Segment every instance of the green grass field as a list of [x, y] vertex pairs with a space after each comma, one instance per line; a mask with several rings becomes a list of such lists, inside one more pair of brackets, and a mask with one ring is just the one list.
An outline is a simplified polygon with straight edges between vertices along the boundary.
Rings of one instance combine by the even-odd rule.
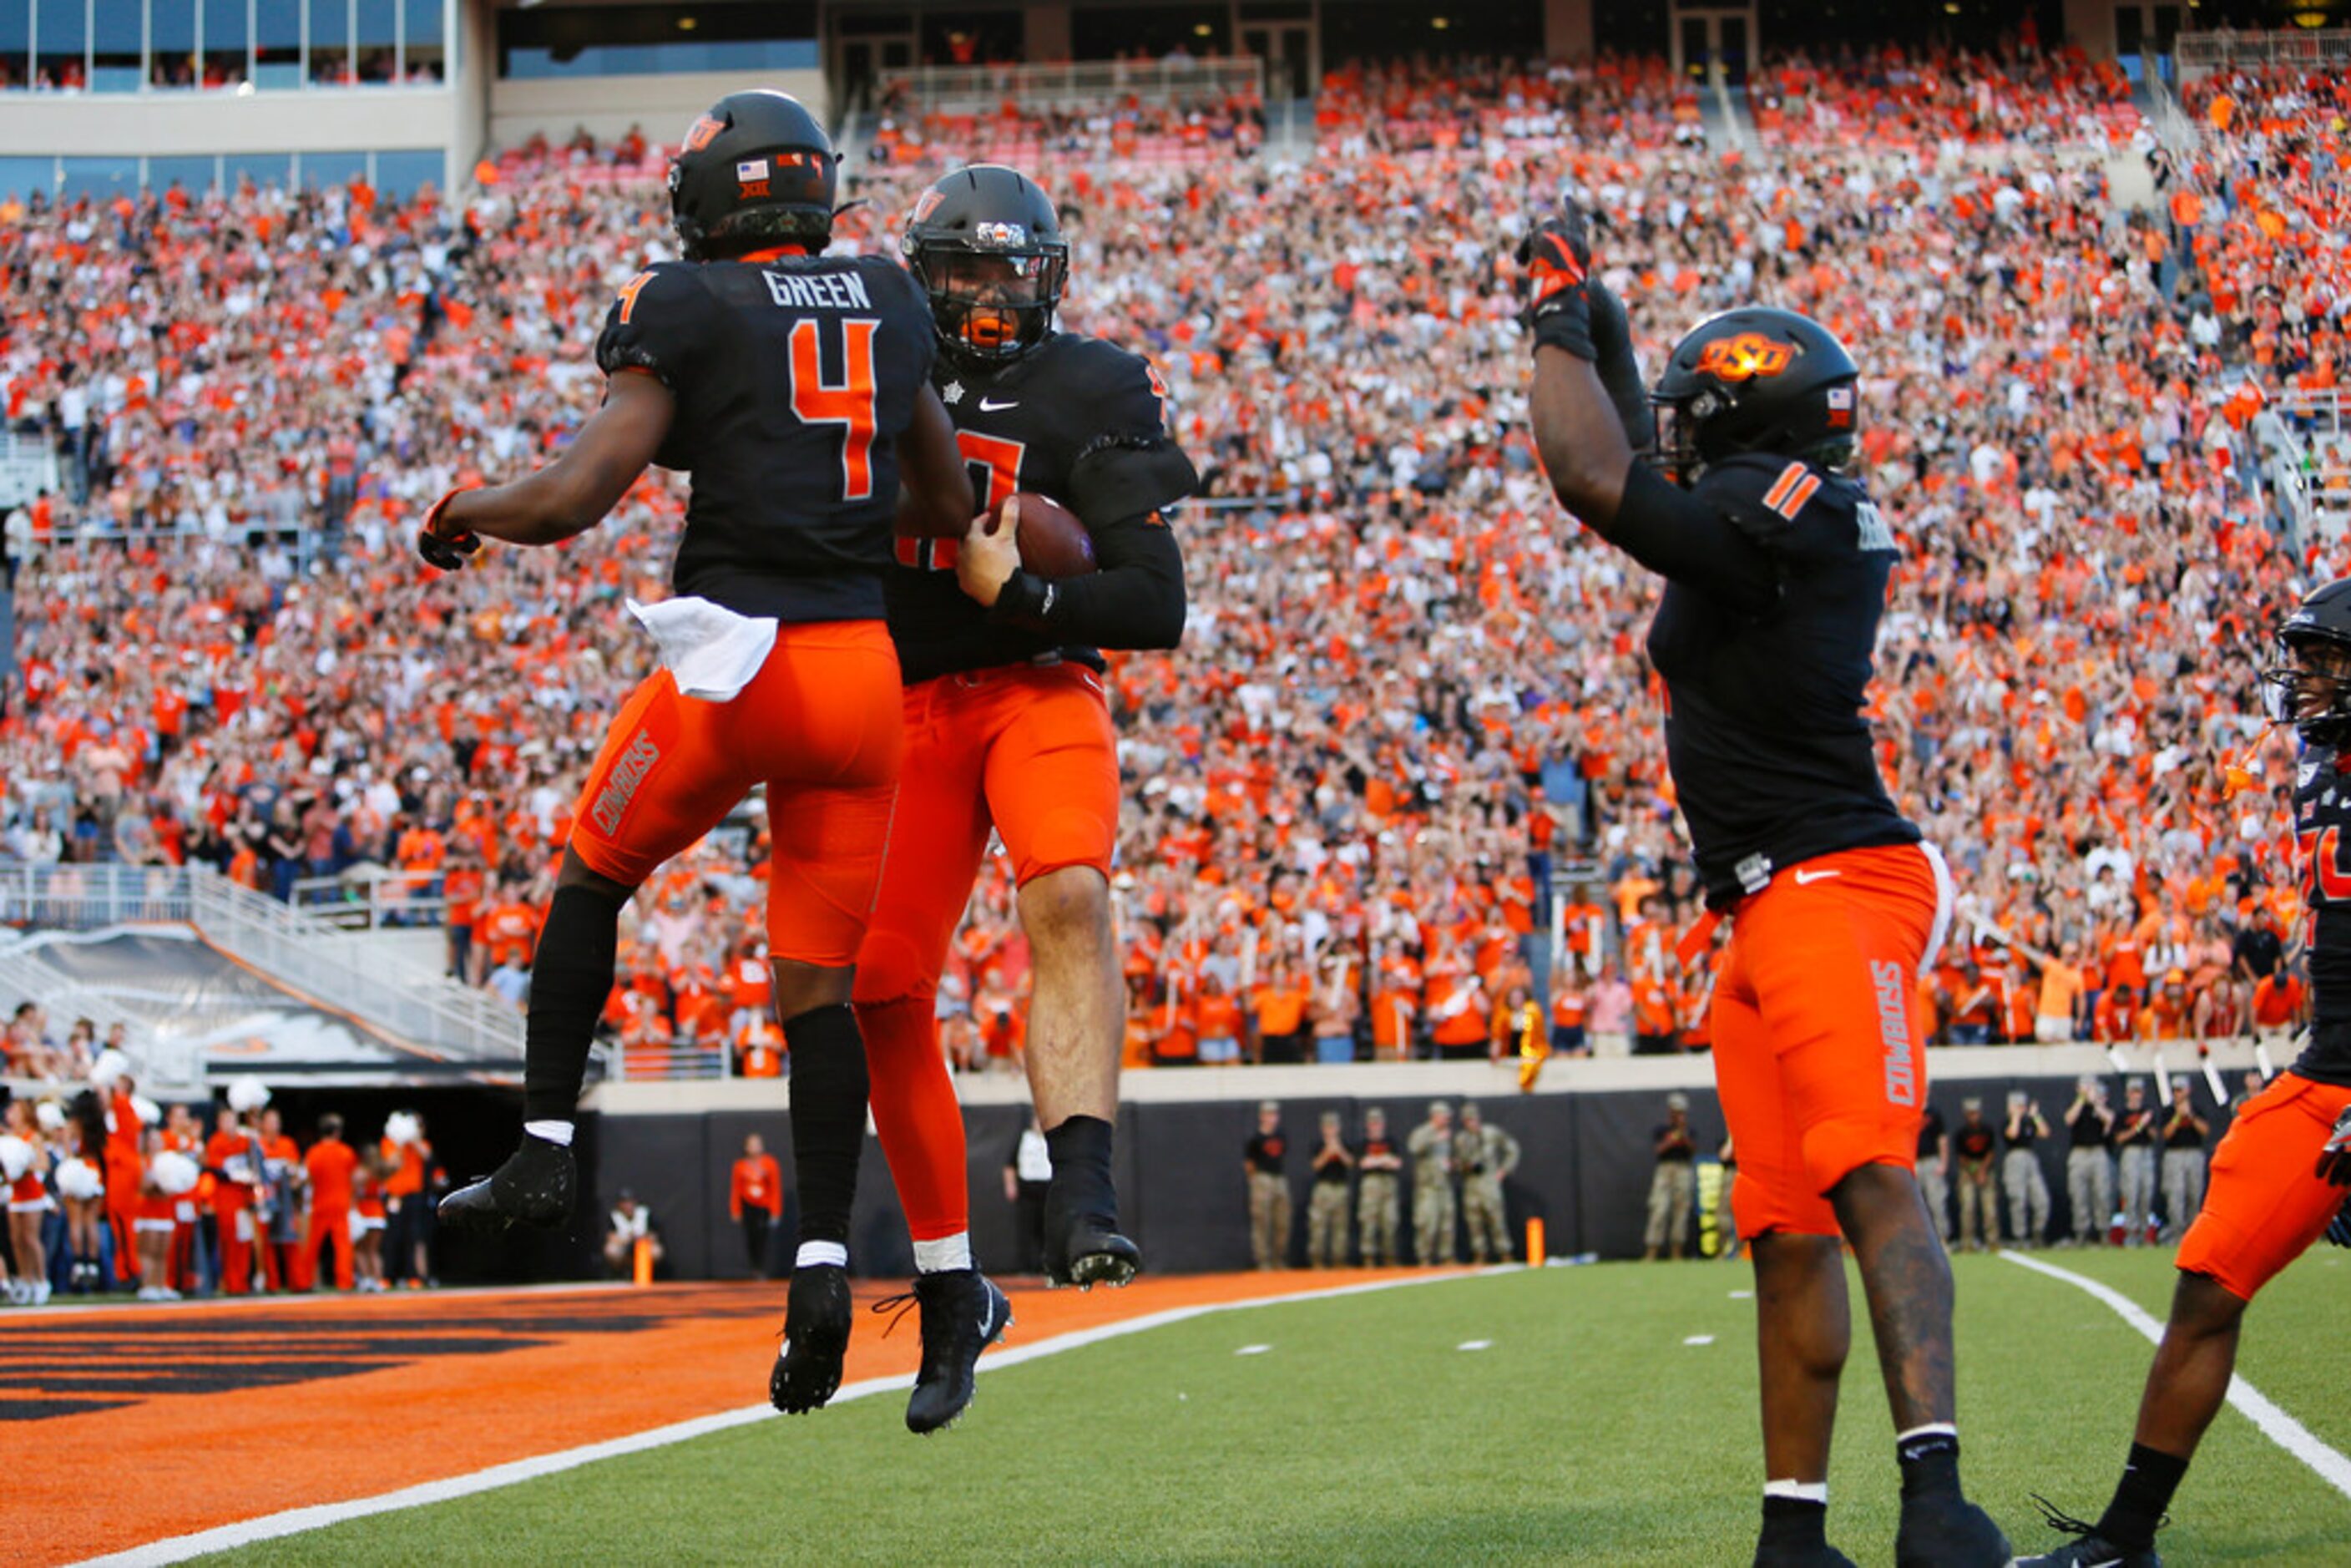
[[[694, 1562], [1133, 1563], [1542, 1563], [1738, 1564], [1751, 1552], [1760, 1481], [1748, 1270], [1741, 1264], [1552, 1269], [1213, 1315], [987, 1374], [967, 1420], [927, 1442], [903, 1431], [901, 1398], [881, 1395], [800, 1420], [774, 1420], [432, 1508], [367, 1519], [239, 1553], [241, 1560], [293, 1563]], [[2106, 1307], [2073, 1286], [1987, 1257], [1959, 1259], [1960, 1412], [1968, 1482], [2025, 1552], [2056, 1544], [2028, 1499], [2033, 1491], [2095, 1518], [2123, 1456], [2151, 1347]], [[2213, 1427], [2158, 1544], [2174, 1563], [2351, 1563], [2351, 1503], [2230, 1409]], [[2328, 1444], [2351, 1451], [2351, 1382], [2338, 1351], [2351, 1255], [2319, 1247], [2267, 1291], [2251, 1318], [2240, 1371]], [[1856, 1334], [1833, 1475], [1832, 1538], [1863, 1564], [1889, 1562], [1896, 1512], [1891, 1430], [1856, 1294]], [[2057, 1253], [2050, 1260], [2112, 1283], [2161, 1318], [2171, 1283], [2168, 1253]]]

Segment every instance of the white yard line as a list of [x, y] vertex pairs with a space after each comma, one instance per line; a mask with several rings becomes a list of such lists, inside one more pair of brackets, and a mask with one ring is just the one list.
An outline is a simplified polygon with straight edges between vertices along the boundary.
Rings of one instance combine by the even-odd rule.
[[[2228, 1400], [2271, 1439], [2342, 1494], [2351, 1500], [2351, 1458], [2325, 1442], [2239, 1375], [2230, 1384]], [[2088, 1277], [2011, 1250], [2001, 1254], [2006, 1260], [2080, 1288], [2109, 1307], [2151, 1343], [2160, 1343], [2164, 1325], [2120, 1291]]]
[[[664, 1447], [775, 1416], [774, 1408], [763, 1404], [710, 1415], [623, 1437], [363, 1499], [299, 1508], [170, 1539], [87, 1561], [90, 1563], [141, 1568], [176, 1563], [372, 1516], [454, 1500], [561, 1472], [601, 1460]], [[1336, 1298], [1472, 1277], [1468, 1272], [1446, 1273], [1370, 1281], [1287, 1294], [1173, 1308], [992, 1352], [978, 1364], [983, 1373], [1219, 1312]], [[869, 1378], [845, 1385], [833, 1396], [832, 1406], [910, 1386], [909, 1377]], [[1517, 1272], [1515, 1268], [1479, 1270], [1475, 1273]]]

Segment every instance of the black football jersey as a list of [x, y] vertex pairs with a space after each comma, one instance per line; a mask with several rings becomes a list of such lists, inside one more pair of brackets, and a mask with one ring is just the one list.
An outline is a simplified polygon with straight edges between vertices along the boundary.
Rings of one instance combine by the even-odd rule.
[[2294, 806], [2303, 892], [2313, 922], [2307, 960], [2312, 997], [2312, 1026], [2309, 1042], [2293, 1069], [2303, 1075], [2332, 1083], [2351, 1083], [2351, 853], [2346, 853], [2346, 837], [2351, 836], [2351, 756], [2334, 747], [2307, 747], [2298, 759]]
[[675, 592], [704, 597], [742, 613], [797, 622], [880, 618], [899, 491], [898, 441], [908, 427], [936, 350], [928, 301], [905, 271], [885, 257], [792, 256], [765, 262], [660, 263], [632, 278], [611, 308], [597, 346], [597, 364], [609, 375], [634, 370], [657, 375], [677, 398], [676, 418], [655, 461], [692, 476], [687, 518], [672, 572]]
[[[998, 371], [977, 373], [942, 358], [932, 379], [956, 428], [958, 444], [972, 470], [974, 494], [992, 512], [1016, 491], [1044, 495], [1073, 509], [1095, 531], [1126, 518], [1086, 516], [1071, 485], [1071, 468], [1102, 437], [1163, 438], [1167, 416], [1165, 385], [1147, 361], [1099, 339], [1060, 332]], [[1048, 632], [1006, 624], [962, 591], [954, 572], [956, 541], [898, 540], [896, 567], [887, 577], [889, 622], [908, 684], [950, 673], [997, 667], [1056, 654], [1102, 667], [1094, 647], [1069, 644]], [[1137, 510], [1172, 507], [1184, 492], [1178, 489], [1138, 502]]]
[[1710, 905], [1724, 907], [1767, 884], [1774, 872], [1838, 850], [1917, 841], [1921, 834], [1892, 804], [1879, 774], [1865, 708], [1879, 620], [1897, 549], [1887, 526], [1859, 484], [1802, 462], [1750, 454], [1711, 466], [1686, 495], [1637, 468], [1646, 484], [1627, 488], [1627, 507], [1677, 514], [1646, 523], [1735, 545], [1738, 580], [1672, 570], [1646, 644], [1667, 686], [1667, 758]]

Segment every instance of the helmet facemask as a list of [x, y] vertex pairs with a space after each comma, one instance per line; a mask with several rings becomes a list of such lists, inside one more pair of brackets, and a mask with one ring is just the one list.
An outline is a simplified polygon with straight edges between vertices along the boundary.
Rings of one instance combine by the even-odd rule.
[[2283, 634], [2276, 640], [2274, 661], [2260, 676], [2268, 695], [2271, 722], [2293, 725], [2305, 741], [2321, 744], [2339, 744], [2351, 739], [2351, 644], [2335, 636], [2305, 632]]
[[1039, 345], [1049, 334], [1067, 275], [1067, 246], [998, 250], [926, 243], [916, 248], [912, 267], [928, 294], [940, 340], [953, 354], [975, 364], [1007, 363]]

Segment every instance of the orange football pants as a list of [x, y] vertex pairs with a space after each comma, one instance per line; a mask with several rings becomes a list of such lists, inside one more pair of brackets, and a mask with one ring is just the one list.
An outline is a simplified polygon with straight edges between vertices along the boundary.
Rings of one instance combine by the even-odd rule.
[[248, 1293], [252, 1285], [256, 1224], [249, 1188], [222, 1181], [215, 1189], [214, 1207], [220, 1256], [221, 1290], [233, 1296]]
[[2180, 1271], [2205, 1275], [2246, 1301], [2325, 1233], [2347, 1197], [2346, 1190], [2316, 1176], [2317, 1155], [2351, 1097], [2351, 1088], [2318, 1082], [2289, 1071], [2281, 1073], [2239, 1112], [2212, 1158], [2204, 1206], [2183, 1239], [2175, 1262]]
[[1938, 856], [1919, 844], [1844, 851], [1778, 871], [1766, 889], [1740, 902], [1712, 1004], [1713, 1051], [1719, 1088], [1739, 1164], [1732, 1200], [1740, 1236], [1750, 1239], [1775, 1231], [1833, 1236], [1840, 1229], [1826, 1193], [1853, 1170], [1876, 1163], [1913, 1169], [1927, 1092], [1924, 1021], [1915, 1004], [1915, 982], [1948, 921], [1948, 881]]
[[855, 999], [869, 1061], [872, 1111], [914, 1240], [940, 1239], [967, 1229], [969, 1207], [962, 1114], [937, 1039], [935, 994], [993, 826], [1012, 860], [1018, 886], [1070, 866], [1087, 865], [1107, 875], [1115, 846], [1119, 781], [1114, 737], [1101, 677], [1085, 665], [1020, 665], [936, 677], [904, 693], [907, 756], [880, 895], [858, 964]]
[[575, 810], [570, 846], [592, 871], [634, 887], [715, 828], [755, 784], [765, 781], [773, 853], [768, 914], [770, 957], [833, 968], [855, 962], [872, 907], [889, 836], [903, 746], [899, 664], [884, 622], [868, 621], [784, 624], [758, 674], [731, 700], [722, 703], [685, 697], [666, 668], [640, 684], [611, 726]]
[[333, 1276], [336, 1289], [349, 1292], [354, 1286], [353, 1246], [350, 1228], [351, 1210], [349, 1206], [311, 1206], [306, 1217], [303, 1236], [297, 1257], [292, 1289], [307, 1291], [314, 1289], [317, 1281], [319, 1243], [326, 1242], [333, 1252]]

